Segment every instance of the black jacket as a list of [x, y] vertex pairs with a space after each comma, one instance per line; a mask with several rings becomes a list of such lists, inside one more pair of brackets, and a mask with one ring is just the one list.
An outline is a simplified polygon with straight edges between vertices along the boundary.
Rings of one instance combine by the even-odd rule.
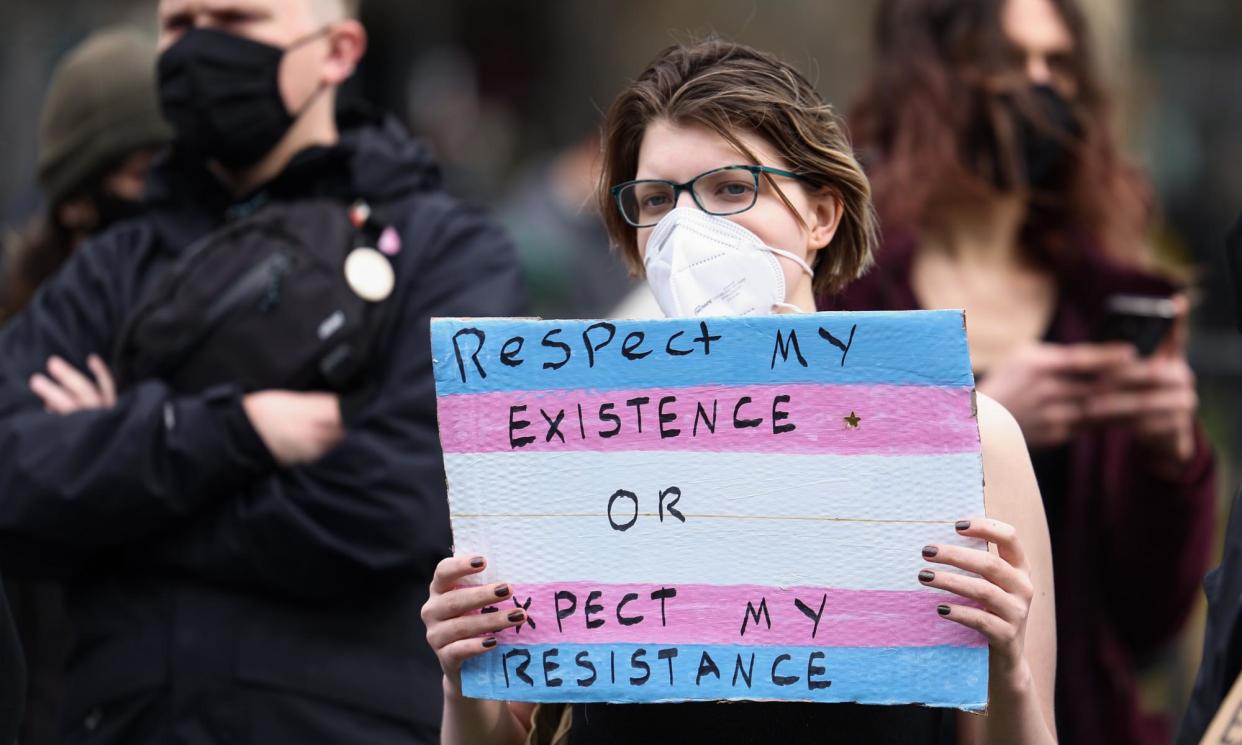
[[25, 667], [21, 650], [2, 584], [0, 584], [0, 743], [6, 745], [15, 742], [17, 735], [25, 700]]
[[[303, 151], [277, 179], [239, 204], [200, 165], [172, 156], [151, 175], [146, 216], [117, 226], [80, 249], [55, 279], [44, 285], [28, 310], [0, 330], [0, 543], [10, 571], [65, 573], [77, 638], [70, 662], [66, 712], [71, 730], [107, 701], [162, 690], [174, 713], [193, 708], [207, 691], [254, 687], [290, 692], [418, 725], [438, 729], [441, 695], [439, 667], [425, 641], [419, 614], [434, 564], [449, 551], [449, 530], [430, 361], [429, 316], [513, 316], [524, 309], [517, 264], [508, 239], [490, 220], [444, 194], [429, 154], [395, 125], [373, 122], [343, 130], [340, 146]], [[312, 466], [278, 469], [243, 413], [240, 391], [227, 385], [194, 396], [177, 396], [156, 379], [125, 389], [115, 408], [57, 416], [45, 412], [26, 382], [55, 353], [84, 370], [86, 355], [111, 351], [121, 324], [155, 280], [193, 240], [267, 202], [313, 195], [364, 199], [381, 206], [401, 237], [392, 328], [370, 363], [378, 394], [355, 418], [342, 444]]]
[[1208, 604], [1207, 619], [1202, 658], [1193, 693], [1176, 739], [1177, 745], [1195, 745], [1199, 743], [1223, 701], [1242, 672], [1242, 508], [1242, 490], [1235, 495], [1226, 532], [1225, 543], [1220, 565], [1209, 573], [1204, 582]]

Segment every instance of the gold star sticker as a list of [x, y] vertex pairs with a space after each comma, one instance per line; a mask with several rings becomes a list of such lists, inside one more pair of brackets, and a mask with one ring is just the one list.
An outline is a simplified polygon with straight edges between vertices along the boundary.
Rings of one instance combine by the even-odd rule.
[[857, 416], [855, 412], [851, 410], [851, 414], [848, 416], [843, 418], [845, 422], [849, 427], [854, 428], [858, 428], [861, 421], [861, 417]]

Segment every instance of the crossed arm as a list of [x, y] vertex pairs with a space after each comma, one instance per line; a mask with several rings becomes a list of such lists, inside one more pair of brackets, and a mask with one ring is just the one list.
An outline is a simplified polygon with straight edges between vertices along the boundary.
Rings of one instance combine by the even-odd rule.
[[29, 554], [15, 558], [18, 568], [53, 559], [70, 549], [83, 561], [99, 549], [140, 552], [142, 561], [172, 567], [214, 580], [254, 585], [286, 594], [312, 598], [353, 596], [381, 582], [408, 581], [415, 567], [428, 567], [448, 549], [447, 512], [434, 416], [434, 385], [430, 371], [429, 315], [514, 315], [521, 312], [520, 276], [504, 235], [486, 220], [427, 201], [445, 214], [428, 218], [429, 232], [421, 254], [410, 257], [410, 282], [393, 314], [393, 332], [377, 360], [376, 395], [342, 436], [334, 396], [275, 391], [246, 394], [228, 385], [186, 396], [153, 379], [114, 394], [87, 355], [107, 349], [124, 313], [117, 264], [104, 245], [80, 250], [26, 311], [0, 330], [0, 535], [2, 547], [18, 546]]

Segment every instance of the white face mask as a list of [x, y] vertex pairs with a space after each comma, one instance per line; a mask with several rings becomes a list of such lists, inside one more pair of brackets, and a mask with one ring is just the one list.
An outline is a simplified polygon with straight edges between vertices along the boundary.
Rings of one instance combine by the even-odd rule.
[[659, 306], [667, 317], [771, 314], [773, 306], [802, 311], [797, 306], [787, 303], [785, 278], [777, 254], [794, 261], [809, 275], [814, 276], [811, 267], [801, 258], [789, 252], [765, 245], [755, 234], [737, 223], [692, 207], [681, 207], [671, 211], [654, 227], [647, 244], [645, 260], [646, 277]]

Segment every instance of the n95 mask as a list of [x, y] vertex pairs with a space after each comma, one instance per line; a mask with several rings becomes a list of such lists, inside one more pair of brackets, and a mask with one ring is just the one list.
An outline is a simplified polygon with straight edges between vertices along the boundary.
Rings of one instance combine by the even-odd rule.
[[654, 228], [648, 242], [644, 261], [647, 281], [662, 311], [669, 317], [768, 315], [774, 306], [800, 311], [798, 307], [786, 302], [786, 285], [782, 268], [775, 255], [782, 255], [798, 264], [807, 274], [813, 276], [812, 268], [801, 258], [789, 252], [765, 245], [755, 234], [737, 223], [692, 207], [680, 207], [669, 212]]

